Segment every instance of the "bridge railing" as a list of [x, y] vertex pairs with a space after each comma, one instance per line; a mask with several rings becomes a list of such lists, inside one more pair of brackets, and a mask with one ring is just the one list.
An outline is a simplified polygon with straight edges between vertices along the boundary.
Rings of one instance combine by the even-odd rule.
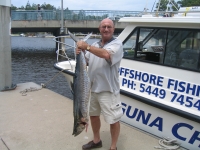
[[[137, 16], [138, 16], [142, 13], [138, 11], [123, 11], [105, 10], [63, 10], [63, 19], [66, 20], [101, 20], [108, 17], [112, 19], [113, 20], [117, 20], [122, 17]], [[15, 11], [11, 11], [11, 19], [12, 21], [17, 20], [61, 20], [61, 10], [39, 10], [41, 11], [35, 10], [28, 10], [30, 11], [24, 10], [17, 11], [19, 10]]]

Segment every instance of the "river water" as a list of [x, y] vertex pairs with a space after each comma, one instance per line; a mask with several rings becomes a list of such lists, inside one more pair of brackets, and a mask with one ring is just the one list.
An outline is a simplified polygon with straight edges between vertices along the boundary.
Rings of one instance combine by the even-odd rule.
[[[49, 38], [27, 37], [11, 37], [12, 62], [12, 83], [15, 84], [23, 83], [28, 82], [33, 82], [40, 85], [42, 83], [46, 83], [52, 79], [53, 79], [49, 84], [48, 83], [46, 88], [47, 88], [55, 92], [67, 97], [71, 99], [73, 99], [73, 97], [69, 88], [69, 86], [65, 78], [62, 74], [60, 74], [54, 78], [53, 78], [59, 71], [55, 69], [53, 65], [57, 62], [56, 49], [56, 44], [54, 40], [53, 42], [53, 38]], [[65, 38], [65, 43], [72, 45], [74, 44], [72, 40], [73, 39], [67, 38], [69, 39]], [[69, 57], [73, 58], [74, 54], [72, 50], [67, 53]], [[99, 39], [89, 39], [87, 42], [90, 44]]]

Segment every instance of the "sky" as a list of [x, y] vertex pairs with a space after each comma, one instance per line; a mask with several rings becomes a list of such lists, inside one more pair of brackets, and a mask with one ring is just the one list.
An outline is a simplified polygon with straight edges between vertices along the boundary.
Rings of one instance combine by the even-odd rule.
[[[156, 1], [157, 4], [158, 0], [63, 0], [63, 6], [64, 9], [68, 7], [69, 10], [114, 10], [133, 11], [143, 11], [146, 6], [149, 10], [147, 11], [151, 11], [153, 6]], [[62, 0], [29, 0], [29, 2], [32, 6], [33, 3], [42, 5], [43, 4], [46, 2], [46, 4], [50, 4], [55, 6], [56, 8], [61, 7], [61, 2]], [[12, 4], [17, 7], [26, 6], [28, 0], [11, 0], [11, 4]]]

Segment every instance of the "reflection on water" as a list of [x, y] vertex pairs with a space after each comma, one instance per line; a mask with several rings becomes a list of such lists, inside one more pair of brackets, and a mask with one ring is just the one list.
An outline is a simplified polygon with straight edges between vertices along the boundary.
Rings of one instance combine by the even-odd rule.
[[[39, 84], [48, 82], [48, 81], [54, 77], [58, 72], [53, 66], [56, 62], [55, 43], [52, 38], [43, 38], [15, 37], [11, 37], [12, 59], [12, 83], [15, 84], [23, 83], [28, 82], [33, 82]], [[55, 92], [67, 97], [71, 99], [73, 98], [65, 77], [61, 74], [57, 76], [56, 76], [52, 82], [47, 85], [47, 88]], [[66, 42], [71, 45], [73, 45], [73, 41], [70, 39], [66, 39], [65, 43]], [[92, 39], [88, 40], [89, 45], [98, 39]], [[70, 57], [73, 56], [72, 51], [70, 53]]]

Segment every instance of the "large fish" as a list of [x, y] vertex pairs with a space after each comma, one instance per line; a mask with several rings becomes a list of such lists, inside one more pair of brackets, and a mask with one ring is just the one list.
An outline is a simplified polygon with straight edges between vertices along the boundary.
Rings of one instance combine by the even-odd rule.
[[87, 70], [87, 66], [86, 62], [85, 57], [82, 51], [77, 55], [76, 59], [76, 63], [75, 74], [73, 84], [73, 92], [74, 96], [73, 103], [73, 108], [74, 122], [73, 133], [72, 135], [76, 136], [80, 134], [86, 127], [87, 130], [87, 127], [89, 119], [89, 105], [90, 89], [91, 83], [90, 85], [90, 80], [88, 76]]

